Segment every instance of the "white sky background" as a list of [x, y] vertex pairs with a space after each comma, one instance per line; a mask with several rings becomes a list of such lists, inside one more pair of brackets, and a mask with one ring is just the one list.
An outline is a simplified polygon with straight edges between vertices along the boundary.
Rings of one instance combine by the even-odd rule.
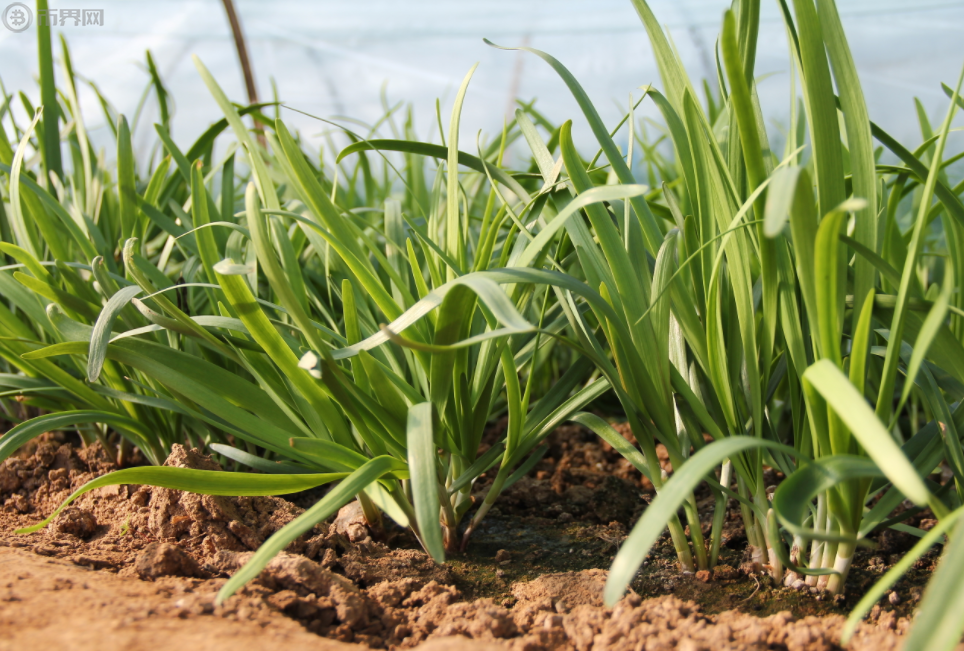
[[[371, 122], [383, 114], [379, 92], [386, 81], [390, 103], [411, 101], [420, 138], [437, 140], [434, 103], [440, 97], [446, 130], [452, 99], [464, 75], [476, 61], [480, 63], [466, 98], [461, 131], [462, 149], [473, 151], [477, 130], [496, 138], [511, 104], [514, 88], [521, 99], [539, 98], [535, 106], [556, 123], [572, 118], [578, 143], [587, 152], [596, 146], [566, 86], [548, 65], [534, 55], [500, 51], [483, 44], [483, 36], [507, 47], [527, 43], [556, 56], [580, 81], [608, 124], [615, 124], [636, 88], [649, 83], [662, 87], [647, 36], [629, 0], [319, 0], [235, 1], [247, 36], [261, 100], [270, 99], [272, 77], [285, 104], [319, 116], [345, 115]], [[244, 103], [246, 96], [228, 24], [220, 0], [50, 0], [51, 8], [104, 9], [105, 27], [58, 27], [68, 40], [76, 72], [95, 82], [118, 110], [131, 118], [148, 79], [144, 66], [144, 50], [151, 49], [175, 104], [174, 138], [184, 149], [220, 114], [192, 65], [191, 54], [200, 56], [232, 100]], [[837, 0], [873, 120], [912, 149], [921, 141], [913, 97], [918, 96], [935, 126], [939, 126], [948, 103], [939, 83], [955, 84], [964, 61], [964, 0]], [[713, 50], [726, 0], [650, 0], [657, 18], [668, 28], [692, 77], [715, 74]], [[756, 71], [767, 76], [759, 85], [761, 103], [773, 137], [789, 115], [788, 63], [785, 31], [776, 0], [764, 0]], [[37, 102], [36, 28], [17, 34], [0, 26], [0, 75], [8, 92], [24, 91]], [[82, 89], [82, 108], [94, 140], [110, 147], [100, 108], [89, 89]], [[135, 147], [145, 148], [156, 139], [149, 125], [159, 117], [152, 97], [135, 134]], [[319, 145], [318, 133], [326, 126], [287, 110], [284, 120]]]

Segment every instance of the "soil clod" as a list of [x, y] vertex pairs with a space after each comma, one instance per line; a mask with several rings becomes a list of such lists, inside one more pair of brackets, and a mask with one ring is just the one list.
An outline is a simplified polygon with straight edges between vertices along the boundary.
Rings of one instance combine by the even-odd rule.
[[97, 529], [98, 524], [93, 513], [87, 510], [71, 506], [65, 509], [51, 524], [52, 530], [58, 533], [75, 536], [78, 538], [87, 538], [94, 534]]
[[[150, 533], [158, 540], [169, 542], [181, 542], [189, 549], [205, 556], [216, 554], [220, 550], [245, 551], [257, 549], [267, 538], [304, 511], [279, 497], [232, 497], [201, 495], [163, 488], [153, 488], [150, 495], [148, 526]], [[200, 451], [175, 444], [165, 466], [207, 470], [223, 470], [218, 463]], [[307, 543], [303, 537], [288, 545], [290, 551], [302, 551]]]
[[168, 543], [161, 543], [155, 542], [148, 545], [137, 557], [134, 564], [135, 571], [142, 579], [153, 580], [163, 576], [174, 576], [193, 577], [201, 574], [197, 561], [178, 546]]

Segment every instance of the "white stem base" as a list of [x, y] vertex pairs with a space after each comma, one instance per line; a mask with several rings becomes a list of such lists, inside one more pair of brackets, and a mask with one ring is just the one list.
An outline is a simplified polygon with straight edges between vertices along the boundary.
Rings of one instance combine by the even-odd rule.
[[853, 558], [853, 547], [846, 549], [840, 549], [834, 563], [834, 570], [838, 573], [830, 576], [827, 582], [827, 590], [836, 595], [843, 593], [846, 581]]
[[751, 563], [755, 572], [759, 572], [762, 571], [764, 564], [769, 559], [765, 556], [765, 552], [762, 547], [754, 545], [750, 545], [751, 559]]
[[771, 575], [775, 582], [778, 584], [783, 581], [784, 569], [783, 564], [772, 547], [769, 547], [767, 551], [770, 563], [770, 568]]

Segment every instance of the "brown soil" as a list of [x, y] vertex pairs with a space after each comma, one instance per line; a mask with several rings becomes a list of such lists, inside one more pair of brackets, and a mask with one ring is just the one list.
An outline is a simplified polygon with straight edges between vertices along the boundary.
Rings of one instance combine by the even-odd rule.
[[[851, 581], [856, 593], [834, 601], [770, 585], [768, 578], [740, 573], [743, 550], [736, 530], [715, 574], [679, 575], [668, 543], [659, 545], [634, 583], [632, 593], [612, 609], [603, 608], [599, 596], [612, 555], [647, 502], [649, 489], [615, 452], [578, 427], [562, 427], [550, 437], [550, 452], [531, 474], [512, 487], [474, 535], [469, 553], [438, 567], [404, 531], [387, 531], [374, 541], [356, 505], [348, 505], [334, 522], [320, 524], [269, 564], [260, 577], [221, 606], [213, 605], [217, 591], [267, 537], [299, 514], [318, 494], [285, 499], [208, 497], [137, 486], [107, 487], [83, 496], [44, 531], [23, 537], [12, 530], [40, 520], [81, 484], [115, 467], [99, 446], [79, 447], [50, 434], [0, 467], [0, 649], [54, 643], [66, 648], [131, 649], [194, 647], [246, 650], [272, 643], [297, 642], [310, 649], [349, 648], [344, 642], [373, 648], [563, 650], [712, 649], [836, 649], [844, 613], [857, 601], [859, 591], [893, 561], [880, 550], [860, 556]], [[897, 648], [920, 590], [916, 587], [931, 569], [933, 558], [927, 558], [897, 590], [903, 599], [884, 600], [848, 648], [881, 651]], [[176, 447], [167, 464], [214, 469], [218, 464], [200, 453]], [[893, 554], [903, 541], [889, 545]], [[478, 496], [488, 488], [483, 479]]]
[[80, 567], [68, 561], [46, 558], [18, 549], [0, 548], [0, 649], [30, 649], [53, 648], [99, 651], [155, 649], [177, 651], [189, 648], [234, 651], [297, 644], [299, 648], [321, 651], [337, 651], [354, 647], [313, 635], [291, 620], [276, 613], [246, 612], [236, 607], [233, 613], [217, 617], [192, 617], [184, 608], [185, 597], [193, 597], [199, 582], [182, 579], [163, 579], [152, 583]]

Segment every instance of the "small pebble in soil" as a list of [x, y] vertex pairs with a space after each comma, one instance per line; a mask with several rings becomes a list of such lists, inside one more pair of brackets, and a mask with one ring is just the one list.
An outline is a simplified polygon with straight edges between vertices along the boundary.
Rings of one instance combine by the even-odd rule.
[[557, 628], [562, 627], [563, 617], [560, 615], [552, 615], [546, 617], [543, 623], [544, 629], [550, 630], [553, 628]]
[[892, 591], [888, 596], [888, 600], [890, 604], [895, 606], [899, 604], [901, 601], [899, 594], [896, 591]]
[[572, 514], [568, 512], [561, 512], [557, 518], [557, 521], [564, 523], [568, 523], [574, 519]]
[[509, 552], [505, 549], [501, 549], [496, 552], [495, 561], [501, 565], [507, 564], [511, 561], [511, 557]]
[[501, 569], [497, 569], [495, 572], [495, 576], [500, 579], [505, 577], [506, 576], [506, 572], [505, 571]]

